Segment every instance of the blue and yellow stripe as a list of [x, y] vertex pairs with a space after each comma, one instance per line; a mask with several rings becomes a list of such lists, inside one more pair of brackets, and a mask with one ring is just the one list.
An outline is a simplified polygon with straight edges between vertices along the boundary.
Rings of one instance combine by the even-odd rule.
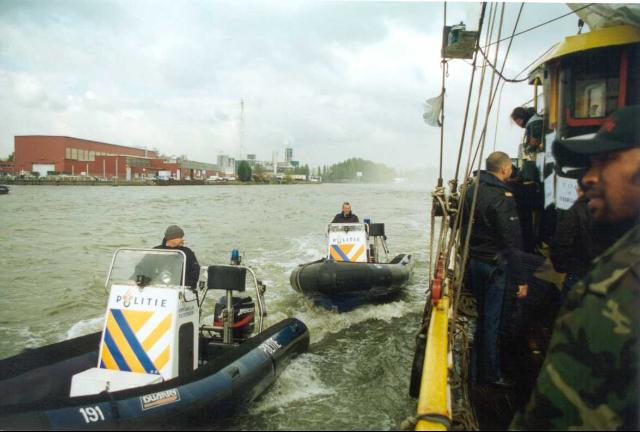
[[348, 257], [356, 244], [343, 244], [341, 245], [335, 244], [331, 245], [330, 252], [331, 256], [335, 261], [352, 262], [356, 262], [365, 251], [365, 248], [362, 244], [352, 257]]
[[172, 315], [168, 314], [141, 344], [136, 334], [153, 314], [153, 312], [137, 311], [124, 311], [117, 309], [111, 309], [107, 319], [101, 358], [100, 367], [109, 369], [153, 374], [157, 374], [169, 362], [170, 346], [166, 347], [158, 357], [155, 365], [147, 353], [161, 338], [170, 328]]

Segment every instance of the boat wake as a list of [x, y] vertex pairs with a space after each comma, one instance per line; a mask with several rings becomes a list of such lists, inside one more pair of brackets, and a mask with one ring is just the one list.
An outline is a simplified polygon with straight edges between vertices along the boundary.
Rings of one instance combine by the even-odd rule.
[[0, 327], [0, 337], [9, 340], [20, 339], [22, 342], [22, 348], [34, 348], [39, 346], [46, 342], [46, 339], [40, 335], [40, 332], [35, 331], [29, 326], [19, 328], [11, 327], [4, 327]]
[[67, 331], [66, 335], [59, 340], [66, 340], [75, 338], [84, 335], [96, 332], [101, 331], [104, 321], [104, 315], [100, 315], [100, 316], [93, 318], [82, 320], [72, 325]]
[[281, 413], [289, 406], [300, 403], [306, 403], [316, 398], [334, 395], [336, 393], [332, 386], [324, 383], [319, 376], [319, 369], [325, 360], [322, 356], [310, 353], [299, 355], [282, 373], [268, 394], [268, 397], [261, 398], [258, 402], [249, 409], [249, 414], [262, 414], [271, 411], [275, 411]]

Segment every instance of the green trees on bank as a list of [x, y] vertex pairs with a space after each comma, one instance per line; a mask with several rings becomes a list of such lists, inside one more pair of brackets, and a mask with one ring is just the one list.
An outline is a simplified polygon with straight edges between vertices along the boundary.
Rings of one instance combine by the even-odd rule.
[[289, 183], [303, 181], [299, 178], [293, 178], [297, 175], [305, 175], [308, 182], [309, 176], [314, 175], [321, 176], [323, 182], [329, 182], [350, 183], [354, 182], [373, 183], [378, 183], [391, 182], [396, 176], [395, 170], [383, 164], [359, 158], [352, 158], [342, 162], [328, 166], [321, 167], [311, 170], [308, 165], [291, 167], [283, 172], [280, 172], [277, 179], [267, 170], [262, 165], [258, 164], [252, 169], [247, 161], [239, 161], [236, 170], [238, 179], [243, 182], [248, 182], [252, 181], [261, 182], [282, 182]]
[[237, 168], [237, 174], [240, 181], [245, 182], [251, 181], [252, 177], [252, 170], [248, 162], [243, 160], [239, 164]]
[[308, 164], [303, 165], [305, 166], [296, 166], [296, 167], [285, 170], [284, 174], [288, 176], [295, 175], [304, 175], [308, 178], [311, 172], [310, 168], [309, 168]]
[[[324, 166], [320, 174], [325, 182], [359, 182], [374, 183], [391, 182], [396, 175], [394, 169], [383, 164], [359, 158], [352, 158], [343, 162], [328, 166]], [[360, 177], [357, 173], [361, 173]]]

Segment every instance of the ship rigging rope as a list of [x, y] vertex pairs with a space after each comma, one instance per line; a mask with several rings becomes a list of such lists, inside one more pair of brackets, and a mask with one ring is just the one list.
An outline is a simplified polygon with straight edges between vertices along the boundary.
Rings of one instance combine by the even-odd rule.
[[[449, 267], [449, 260], [455, 244], [459, 244], [459, 228], [461, 224], [461, 208], [456, 211], [449, 208], [445, 190], [440, 175], [437, 189], [433, 193], [433, 204], [431, 213], [430, 264], [430, 273], [429, 278], [432, 301], [439, 299], [435, 296], [436, 280], [440, 284], [452, 278], [451, 274], [444, 275], [444, 270]], [[448, 347], [452, 348], [452, 339], [455, 332], [455, 324], [457, 320], [456, 311], [462, 284], [459, 280], [468, 254], [470, 235], [469, 229], [466, 234], [466, 238], [463, 256], [462, 267], [454, 265], [453, 282], [453, 291], [448, 297], [456, 300], [452, 306], [454, 326], [449, 328]], [[487, 69], [487, 59], [483, 56], [483, 64], [476, 107], [471, 134], [469, 157], [467, 161], [468, 166], [465, 172], [465, 184], [467, 184], [471, 169], [471, 155], [477, 129], [481, 98]], [[488, 104], [479, 146], [481, 156], [484, 148], [487, 126], [491, 110], [497, 89], [497, 83], [494, 89], [497, 72], [494, 67], [488, 94]], [[492, 17], [487, 24], [491, 30], [487, 33], [486, 44], [488, 50], [488, 44], [494, 31], [498, 7], [492, 3], [490, 13]], [[440, 233], [437, 246], [437, 259], [433, 260], [434, 246], [434, 239], [436, 220], [437, 216], [441, 217], [440, 224]], [[462, 136], [457, 163], [456, 178], [452, 183], [452, 193], [456, 193], [462, 147], [465, 140]], [[474, 79], [472, 75], [467, 103], [463, 133], [466, 133], [466, 127]], [[425, 305], [425, 313], [423, 317], [423, 327], [422, 331], [426, 332], [430, 319], [428, 312], [431, 302], [427, 301]], [[475, 177], [476, 186], [471, 208], [471, 220], [472, 222], [477, 199], [479, 175]], [[503, 3], [498, 32], [498, 39], [500, 38], [505, 8]], [[446, 60], [443, 58], [443, 94], [445, 87], [445, 72]], [[455, 225], [450, 228], [449, 219], [455, 213]], [[486, 7], [486, 2], [483, 6], [480, 22], [483, 23]], [[499, 43], [495, 49], [496, 63], [499, 50]], [[441, 147], [444, 126], [441, 122]], [[477, 49], [474, 55], [474, 64], [478, 59]], [[451, 234], [448, 240], [446, 234], [451, 228]], [[478, 50], [479, 34], [475, 44]], [[446, 25], [446, 2], [445, 4], [445, 27]], [[465, 188], [462, 199], [466, 193], [467, 188]], [[441, 148], [441, 165], [443, 153]], [[478, 29], [482, 32], [482, 24]], [[476, 71], [474, 66], [472, 74]], [[450, 414], [445, 417], [450, 419]], [[505, 65], [508, 53], [505, 57]]]
[[[474, 182], [475, 186], [473, 191], [473, 195], [469, 218], [468, 228], [465, 234], [465, 241], [463, 250], [461, 266], [455, 268], [454, 283], [454, 290], [453, 297], [455, 298], [452, 307], [452, 317], [451, 322], [456, 327], [458, 320], [458, 316], [457, 311], [462, 290], [462, 286], [463, 270], [465, 269], [469, 251], [470, 240], [470, 236], [477, 203], [479, 188], [480, 168], [482, 156], [486, 140], [486, 132], [493, 100], [490, 93], [493, 91], [493, 97], [497, 92], [497, 85], [494, 91], [494, 81], [497, 74], [495, 68], [491, 78], [491, 83], [489, 87], [489, 99], [484, 124], [482, 137], [479, 142], [480, 150], [480, 159], [478, 163], [478, 173], [475, 177]], [[501, 13], [500, 24], [498, 27], [498, 35], [500, 35], [503, 22], [505, 7], [503, 2]], [[454, 341], [454, 331], [450, 331], [448, 345], [452, 349]], [[499, 43], [495, 50], [495, 59], [497, 60], [499, 49]], [[463, 212], [459, 210], [456, 222], [460, 220], [460, 214]], [[464, 199], [469, 188], [465, 188], [463, 195]], [[505, 56], [505, 65], [508, 55], [508, 50]], [[495, 12], [492, 20], [495, 21]], [[466, 392], [466, 385], [463, 390]], [[466, 380], [462, 376], [461, 380]], [[452, 244], [448, 245], [451, 249]], [[466, 173], [469, 174], [469, 169]]]
[[527, 77], [520, 79], [513, 79], [505, 77], [502, 73], [497, 71], [496, 67], [492, 64], [490, 60], [488, 60], [487, 56], [484, 51], [480, 48], [479, 47], [479, 52], [481, 53], [483, 57], [487, 58], [487, 61], [489, 65], [499, 76], [504, 82], [513, 83], [519, 83], [524, 82], [528, 80], [528, 77]]
[[[441, 61], [442, 72], [441, 99], [440, 124], [440, 157], [439, 170], [438, 187], [442, 186], [442, 176], [444, 141], [444, 121], [445, 117], [444, 113], [445, 101], [445, 96], [446, 92], [445, 81], [447, 73], [447, 60], [443, 57]], [[445, 24], [447, 17], [447, 3], [445, 0], [444, 5], [444, 18]]]
[[[507, 60], [510, 52], [513, 40], [514, 37], [502, 39], [505, 40], [510, 40], [510, 42], [505, 55], [501, 69], [498, 72], [495, 68], [491, 63], [487, 56], [482, 55], [485, 59], [487, 64], [493, 69], [495, 75], [496, 72], [501, 78], [506, 65]], [[489, 115], [492, 107], [497, 93], [498, 86], [501, 84], [499, 80], [495, 89], [492, 94], [491, 99], [487, 113], [487, 118]], [[468, 166], [467, 175], [468, 177], [471, 174], [469, 170], [475, 163], [476, 158], [478, 154], [479, 145], [478, 145], [475, 152], [473, 157], [470, 161]], [[513, 29], [512, 35], [515, 34], [519, 21], [524, 3], [522, 3], [518, 16]], [[482, 131], [481, 135], [480, 140], [484, 140], [487, 129], [486, 130], [486, 126]], [[496, 51], [496, 63], [497, 61], [497, 49]], [[468, 156], [471, 158], [471, 152]], [[518, 75], [524, 71], [523, 69]]]
[[[449, 262], [449, 258], [454, 244], [458, 243], [459, 235], [455, 235], [456, 227], [460, 226], [460, 220], [461, 208], [456, 213], [456, 217], [455, 221], [448, 244], [449, 245], [445, 245], [444, 234], [449, 227], [447, 220], [450, 214], [450, 210], [446, 205], [446, 198], [443, 188], [438, 188], [433, 192], [434, 200], [434, 204], [438, 203], [443, 211], [441, 213], [442, 218], [441, 223], [441, 235], [438, 244], [438, 262], [435, 274], [431, 274], [429, 280], [433, 289], [435, 278], [439, 278], [443, 261], [448, 268]], [[466, 164], [469, 164], [475, 136], [477, 128], [481, 97], [484, 85], [484, 80], [487, 70], [487, 61], [483, 58], [483, 65], [479, 87], [478, 96], [471, 134], [469, 157]], [[497, 10], [497, 6], [492, 3], [489, 15], [492, 16], [488, 23], [490, 30], [487, 35], [486, 41], [487, 45], [493, 32]], [[423, 331], [427, 331], [426, 327], [429, 321], [429, 316], [426, 312], [429, 310], [428, 305], [432, 302], [426, 302], [425, 307], [425, 314], [423, 317]], [[431, 230], [432, 234], [431, 241], [433, 247], [433, 236], [435, 225], [436, 214], [432, 207], [431, 218]], [[455, 329], [456, 318], [449, 321], [454, 323], [454, 327], [450, 329], [447, 346], [451, 349], [451, 339]], [[465, 185], [468, 179], [470, 168], [465, 169]], [[491, 91], [493, 88], [493, 81], [495, 78], [495, 71], [491, 81], [489, 96], [491, 96]], [[472, 207], [472, 213], [477, 197], [477, 186]], [[487, 111], [487, 116], [484, 122], [484, 129], [486, 129], [489, 113]], [[466, 251], [468, 251], [469, 239], [467, 234]], [[446, 253], [447, 259], [442, 261], [441, 257]], [[455, 298], [459, 297], [455, 291], [451, 297]], [[467, 111], [468, 113], [470, 102], [470, 97], [467, 103]], [[457, 305], [452, 305], [453, 311], [456, 311]], [[456, 273], [460, 274], [460, 270], [455, 266]], [[479, 145], [483, 145], [484, 140], [481, 139]], [[466, 187], [463, 193], [463, 199], [467, 190]], [[482, 11], [484, 16], [486, 2]], [[504, 16], [504, 4], [501, 15]], [[447, 274], [446, 278], [449, 279], [451, 276]], [[473, 79], [469, 85], [473, 86]], [[469, 117], [465, 116], [465, 123]], [[496, 57], [499, 48], [496, 48]], [[474, 56], [477, 60], [477, 51]], [[433, 248], [430, 253], [433, 257]], [[455, 413], [460, 415], [460, 410]], [[462, 148], [458, 152], [462, 154]], [[483, 27], [480, 26], [480, 32]], [[458, 159], [458, 168], [460, 163]], [[478, 178], [475, 179], [477, 184]], [[462, 143], [465, 141], [463, 137]], [[484, 20], [482, 15], [481, 20]], [[456, 186], [454, 181], [453, 186]], [[429, 270], [432, 270], [432, 265]]]
[[[438, 259], [434, 260], [434, 244], [435, 222], [436, 212], [439, 207], [442, 215], [446, 214], [445, 208], [442, 204], [443, 200], [439, 197], [444, 197], [446, 193], [443, 186], [443, 180], [442, 175], [444, 152], [444, 105], [446, 89], [445, 84], [447, 73], [447, 59], [443, 57], [441, 61], [442, 72], [441, 89], [440, 97], [441, 97], [440, 117], [439, 121], [440, 127], [440, 149], [439, 172], [436, 189], [432, 194], [433, 199], [432, 204], [430, 227], [429, 271], [430, 275], [435, 275]], [[446, 27], [447, 13], [447, 1], [443, 2], [443, 18]], [[438, 250], [441, 250], [441, 243], [443, 238], [442, 225], [441, 226], [441, 232], [439, 238]]]
[[498, 99], [498, 106], [496, 116], [496, 122], [494, 130], [494, 135], [493, 146], [492, 151], [495, 152], [496, 150], [496, 146], [500, 116], [500, 111], [504, 87], [506, 83], [507, 82], [503, 81], [500, 86], [500, 95]]
[[[590, 7], [597, 3], [590, 3], [580, 8], [575, 10], [574, 10], [555, 18], [544, 22], [537, 25], [524, 30], [518, 33], [512, 35], [511, 38], [521, 35], [556, 21], [571, 15], [576, 14], [580, 11]], [[494, 45], [510, 38], [504, 38], [506, 39], [499, 40], [492, 43], [489, 45]]]
[[[457, 316], [457, 308], [462, 290], [463, 275], [463, 271], [466, 267], [469, 250], [470, 236], [477, 200], [477, 196], [479, 188], [479, 174], [475, 179], [475, 185], [469, 220], [470, 220], [469, 228], [466, 233], [466, 237], [463, 249], [462, 260], [461, 265], [456, 268], [456, 274], [454, 274], [454, 285], [453, 318], [452, 322], [456, 322]], [[476, 152], [480, 151], [480, 159], [478, 162], [478, 172], [480, 172], [482, 156], [486, 140], [486, 135], [489, 117], [497, 94], [500, 81], [494, 86], [495, 75], [499, 75], [498, 71], [492, 68], [494, 71], [491, 82], [489, 100], [486, 112], [485, 121], [481, 136]], [[506, 51], [501, 70], [504, 70], [510, 52], [512, 39]], [[456, 222], [454, 229], [459, 228], [461, 224], [463, 209], [462, 207], [456, 218]], [[501, 12], [500, 24], [498, 28], [499, 34], [501, 33], [504, 16], [504, 3]], [[512, 34], [515, 34], [522, 10], [524, 4], [522, 3], [518, 17], [514, 26]], [[467, 171], [467, 175], [470, 175], [470, 168], [475, 161], [475, 156], [473, 161], [468, 161], [469, 165]], [[495, 62], [497, 62], [499, 47], [499, 43], [495, 52]], [[452, 241], [449, 246], [448, 254], [450, 253], [454, 242]], [[493, 28], [488, 34], [492, 34]], [[495, 10], [493, 18], [495, 21]], [[465, 194], [467, 193], [463, 193], [463, 199]]]
[[[431, 213], [430, 262], [429, 288], [434, 288], [436, 280], [445, 279], [450, 282], [441, 281], [450, 293], [446, 293], [451, 299], [451, 315], [449, 321], [454, 325], [449, 328], [448, 349], [453, 350], [456, 329], [462, 328], [463, 336], [467, 336], [466, 344], [468, 345], [468, 337], [463, 327], [458, 327], [458, 309], [460, 305], [464, 275], [469, 255], [471, 232], [478, 199], [480, 171], [485, 147], [489, 121], [500, 86], [511, 81], [505, 78], [503, 74], [515, 36], [525, 32], [515, 33], [525, 4], [521, 5], [511, 36], [505, 39], [501, 39], [506, 5], [503, 2], [498, 25], [497, 25], [498, 4], [491, 4], [487, 22], [488, 29], [484, 43], [484, 50], [480, 47], [479, 40], [483, 27], [487, 3], [483, 3], [470, 83], [459, 150], [455, 178], [450, 182], [451, 198], [457, 198], [457, 184], [465, 138], [474, 83], [478, 52], [482, 55], [482, 66], [475, 110], [471, 130], [469, 149], [462, 190], [458, 202], [457, 209], [450, 207], [442, 181], [442, 168], [441, 170], [438, 185], [432, 194], [433, 198], [433, 205]], [[466, 196], [477, 157], [477, 173], [473, 180], [474, 185], [470, 208], [466, 209], [469, 213], [466, 233], [461, 230], [465, 206]], [[474, 146], [479, 124], [480, 106], [483, 95], [485, 78], [489, 68], [492, 70], [491, 79], [487, 89], [485, 114], [478, 141]], [[454, 414], [465, 418], [464, 424], [468, 429], [476, 421], [473, 412], [467, 412], [466, 407], [461, 405], [462, 409], [458, 409]], [[500, 50], [500, 42], [504, 40], [510, 40], [500, 70], [496, 67]], [[428, 313], [431, 302], [427, 301], [425, 305], [422, 331], [427, 331], [430, 317]], [[436, 220], [441, 216], [436, 258], [434, 261], [434, 237], [436, 226]], [[452, 272], [442, 276], [444, 262], [444, 269], [450, 269], [451, 254], [460, 249], [460, 259], [452, 263]], [[457, 381], [467, 397], [465, 373]], [[442, 95], [445, 90], [446, 59], [443, 59]], [[441, 168], [443, 162], [443, 136], [444, 122], [441, 122]], [[491, 48], [495, 50], [493, 63], [489, 58]], [[497, 43], [490, 42], [497, 28]], [[463, 362], [468, 366], [469, 359], [463, 355]], [[455, 215], [454, 224], [448, 222]], [[446, 24], [446, 2], [445, 4], [445, 26]], [[436, 212], [435, 205], [442, 211]], [[432, 290], [431, 295], [434, 301], [434, 294]]]
[[558, 43], [554, 44], [549, 48], [542, 54], [535, 59], [522, 69], [515, 77], [516, 80], [520, 75], [526, 71], [544, 57], [558, 45]]
[[[461, 291], [463, 276], [459, 273], [465, 269], [469, 253], [470, 239], [477, 202], [479, 187], [479, 182], [482, 156], [484, 152], [484, 148], [486, 140], [486, 132], [489, 118], [494, 99], [497, 92], [497, 87], [494, 88], [494, 83], [497, 73], [494, 69], [489, 88], [489, 99], [487, 103], [486, 113], [482, 132], [479, 147], [478, 173], [475, 177], [474, 184], [473, 196], [470, 209], [468, 229], [466, 231], [461, 265], [457, 270], [458, 275], [455, 285], [455, 301], [453, 309], [454, 319], [457, 315], [456, 310]], [[501, 11], [500, 22], [498, 29], [498, 38], [500, 38], [504, 18], [505, 4], [503, 2]], [[499, 43], [496, 47], [494, 61], [497, 61], [499, 50]], [[505, 56], [504, 65], [508, 57], [508, 51]], [[514, 28], [514, 32], [517, 25]]]
[[[475, 141], [475, 135], [477, 131], [477, 127], [480, 110], [480, 103], [484, 90], [484, 83], [487, 67], [487, 58], [483, 57], [482, 71], [480, 85], [478, 92], [471, 137], [470, 142], [469, 155], [467, 159], [467, 167], [465, 170], [465, 182], [469, 179], [471, 170], [470, 163], [473, 148], [473, 144]], [[488, 23], [488, 29], [486, 37], [485, 46], [488, 46], [488, 41], [493, 33], [497, 10], [497, 5], [492, 3], [490, 11], [490, 20]]]
[[[429, 280], [433, 289], [433, 280], [438, 276], [436, 271], [438, 262], [444, 262], [444, 265], [448, 266], [451, 253], [454, 244], [457, 241], [456, 228], [460, 226], [460, 209], [456, 213], [456, 217], [453, 228], [450, 235], [448, 247], [444, 246], [442, 234], [438, 245], [438, 258], [434, 263], [433, 256], [433, 248], [430, 252], [430, 256], [431, 260]], [[486, 69], [486, 61], [484, 61], [480, 82], [478, 97], [471, 135], [471, 143], [473, 143], [476, 130], [479, 111], [480, 95], [482, 94]], [[491, 30], [488, 34], [489, 36], [493, 31], [493, 24], [495, 20], [494, 4], [492, 4], [489, 14], [494, 16], [489, 22], [489, 26]], [[429, 310], [427, 307], [429, 301], [425, 307], [425, 314], [423, 318], [423, 326], [425, 332], [430, 318], [426, 314]], [[432, 207], [431, 228], [431, 238], [433, 239], [435, 220], [435, 214]], [[447, 220], [443, 217], [440, 228], [445, 230], [448, 226]], [[443, 190], [436, 190], [433, 195], [445, 195]], [[483, 20], [486, 7], [486, 2], [482, 10], [481, 21]], [[446, 253], [443, 260], [439, 260], [445, 251]], [[467, 112], [470, 104], [470, 97], [467, 103]], [[447, 212], [443, 212], [443, 216], [449, 213], [447, 208]], [[489, 40], [488, 35], [486, 44]], [[467, 174], [465, 181], [469, 175]], [[474, 84], [471, 81], [470, 85]], [[443, 202], [447, 199], [442, 199]], [[456, 306], [453, 306], [454, 311]], [[455, 179], [453, 186], [455, 186]]]
[[[475, 164], [475, 160], [478, 155], [478, 151], [483, 148], [486, 136], [488, 120], [496, 97], [498, 93], [498, 88], [500, 84], [499, 80], [494, 89], [493, 80], [496, 74], [500, 75], [506, 65], [510, 51], [513, 39], [512, 37], [506, 52], [501, 69], [499, 72], [491, 66], [494, 71], [490, 92], [489, 102], [486, 113], [485, 124], [481, 133], [481, 136], [473, 158], [471, 160], [471, 147], [468, 161], [467, 178], [471, 175], [471, 167]], [[522, 3], [520, 9], [519, 13], [511, 35], [516, 33], [517, 28], [524, 3]], [[504, 10], [504, 3], [500, 22], [499, 33], [501, 32]], [[495, 58], [497, 62], [499, 47], [499, 43], [496, 49]], [[486, 64], [490, 63], [488, 59], [485, 56]], [[481, 167], [479, 162], [478, 167], [478, 173]], [[475, 203], [472, 207], [472, 211], [475, 210]], [[480, 160], [482, 157], [482, 153], [481, 151]], [[472, 216], [469, 220], [473, 220]], [[461, 268], [465, 268], [464, 264]], [[491, 29], [490, 35], [493, 31]], [[464, 260], [466, 257], [462, 256]]]
[[[463, 148], [464, 148], [464, 142], [466, 134], [466, 130], [471, 99], [473, 91], [478, 53], [476, 49], [474, 56], [472, 66], [472, 74], [470, 82], [465, 111], [465, 114], [463, 122], [463, 127], [459, 147], [453, 186], [453, 192], [457, 193], [458, 180]], [[484, 2], [482, 6], [481, 14], [478, 28], [481, 30], [483, 26], [486, 7], [486, 2]], [[475, 44], [478, 46], [480, 35], [480, 31], [478, 31]]]
[[[486, 73], [486, 58], [483, 62], [478, 93], [470, 139], [469, 155], [467, 162], [468, 165], [470, 160], [476, 133], [480, 106], [480, 102], [484, 87], [484, 81]], [[459, 229], [462, 223], [462, 218], [463, 206], [458, 204], [459, 209], [456, 214], [455, 222], [450, 235], [449, 246], [445, 262], [449, 263], [451, 252], [455, 244], [459, 241], [458, 238]], [[490, 6], [487, 36], [485, 39], [485, 44], [487, 44], [493, 31], [495, 20], [495, 16], [497, 9], [494, 2]], [[463, 184], [467, 184], [470, 170], [468, 166], [465, 170], [465, 175]], [[459, 202], [460, 204], [464, 203], [464, 190]], [[470, 98], [466, 103], [470, 105]], [[453, 304], [455, 310], [455, 301]], [[481, 26], [479, 30], [483, 30]], [[481, 20], [484, 18], [481, 15]]]
[[[520, 32], [512, 34], [509, 38], [505, 38], [488, 45], [490, 46], [506, 40], [515, 38], [515, 37], [536, 29], [553, 22], [578, 12], [589, 7], [594, 5], [594, 2], [576, 10], [563, 15], [530, 28]], [[515, 77], [510, 79], [505, 77], [501, 74], [501, 78], [506, 82], [513, 83], [519, 83], [527, 81], [528, 77], [518, 79], [518, 75], [519, 76], [531, 66], [536, 63], [558, 45], [555, 44], [528, 65], [519, 73]], [[486, 58], [487, 58], [485, 51], [479, 48], [480, 53]], [[489, 60], [489, 63], [494, 70], [496, 69]]]

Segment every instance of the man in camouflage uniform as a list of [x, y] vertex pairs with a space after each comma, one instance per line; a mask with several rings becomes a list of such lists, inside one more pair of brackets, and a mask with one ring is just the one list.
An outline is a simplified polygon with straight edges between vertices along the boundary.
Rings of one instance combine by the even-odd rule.
[[515, 416], [512, 429], [638, 429], [639, 410], [638, 395], [640, 388], [638, 375], [640, 307], [640, 106], [621, 108], [610, 117], [592, 139], [568, 139], [554, 143], [554, 152], [559, 165], [573, 167], [590, 166], [581, 183], [589, 199], [589, 209], [596, 221], [609, 223], [613, 229], [627, 231], [615, 244], [593, 262], [593, 268], [570, 292], [564, 306], [558, 315], [548, 352], [530, 400], [524, 411]]

